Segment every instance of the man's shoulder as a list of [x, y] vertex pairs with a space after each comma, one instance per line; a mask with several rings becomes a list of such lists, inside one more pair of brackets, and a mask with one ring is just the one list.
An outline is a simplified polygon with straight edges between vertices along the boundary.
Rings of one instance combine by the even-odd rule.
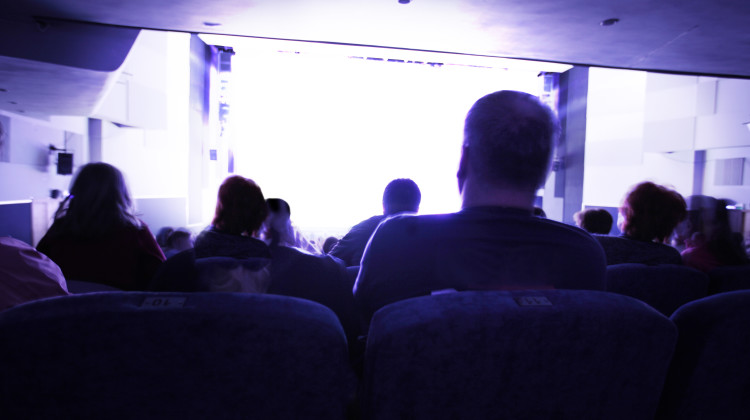
[[379, 237], [390, 237], [395, 235], [402, 239], [415, 238], [424, 235], [428, 235], [433, 232], [437, 232], [444, 231], [455, 222], [455, 213], [450, 214], [430, 215], [400, 214], [388, 217], [383, 220], [379, 225], [375, 234]]
[[680, 264], [682, 260], [679, 251], [669, 245], [658, 243], [638, 240], [626, 237], [616, 237], [601, 235], [595, 236], [606, 252], [608, 265], [630, 262], [635, 263], [641, 263], [650, 265], [659, 264]]
[[505, 230], [520, 234], [547, 235], [563, 235], [563, 237], [575, 237], [587, 242], [596, 243], [592, 235], [577, 227], [552, 220], [541, 218], [523, 212], [496, 210], [492, 209], [481, 211], [462, 211], [454, 213], [427, 215], [402, 215], [391, 217], [382, 223], [377, 231], [384, 233], [399, 233], [405, 231], [411, 233], [443, 232], [448, 233], [454, 228], [460, 233], [471, 227], [488, 227], [492, 226], [501, 227]]
[[373, 230], [387, 217], [383, 215], [375, 215], [360, 222], [353, 226], [351, 230], [353, 232], [365, 230]]
[[540, 218], [536, 218], [541, 227], [542, 225], [551, 232], [554, 232], [558, 234], [565, 234], [571, 237], [576, 237], [596, 245], [597, 242], [593, 235], [578, 227], [553, 220]]
[[306, 251], [297, 248], [285, 246], [278, 246], [271, 250], [272, 260], [277, 264], [282, 264], [312, 266], [333, 269], [339, 270], [341, 264], [338, 259], [329, 255], [322, 255], [312, 254]]

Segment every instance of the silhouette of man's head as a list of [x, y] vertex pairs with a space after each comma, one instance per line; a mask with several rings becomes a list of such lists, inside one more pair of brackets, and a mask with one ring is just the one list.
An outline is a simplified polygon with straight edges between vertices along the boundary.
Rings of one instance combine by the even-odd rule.
[[465, 120], [462, 166], [459, 170], [459, 189], [463, 189], [465, 181], [470, 178], [472, 183], [477, 184], [483, 188], [497, 188], [510, 189], [524, 193], [535, 192], [545, 181], [549, 170], [552, 153], [559, 136], [559, 123], [553, 112], [536, 97], [529, 94], [515, 91], [498, 91], [482, 97], [472, 106]]
[[403, 212], [417, 212], [421, 201], [421, 193], [416, 183], [410, 179], [395, 179], [386, 186], [383, 196], [383, 207], [385, 216]]
[[574, 214], [574, 220], [579, 227], [590, 233], [601, 234], [607, 235], [611, 230], [613, 222], [613, 218], [607, 210], [603, 209], [585, 209], [587, 210], [580, 211]]

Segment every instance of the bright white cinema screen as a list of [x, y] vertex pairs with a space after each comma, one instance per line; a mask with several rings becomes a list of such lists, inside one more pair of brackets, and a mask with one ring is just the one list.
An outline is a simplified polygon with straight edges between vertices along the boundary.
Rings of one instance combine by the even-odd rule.
[[520, 90], [539, 95], [543, 82], [538, 69], [526, 68], [519, 70], [483, 65], [456, 64], [451, 62], [452, 55], [440, 53], [430, 65], [425, 59], [418, 63], [387, 61], [394, 50], [372, 49], [352, 56], [351, 49], [337, 54], [331, 46], [324, 52], [304, 52], [237, 47], [232, 61], [230, 130], [235, 159], [235, 172], [255, 180], [261, 187], [266, 197], [282, 198], [290, 202], [293, 223], [304, 232], [313, 235], [341, 235], [359, 221], [382, 212], [381, 200], [384, 187], [394, 178], [412, 178], [422, 191], [421, 214], [458, 211], [460, 203], [455, 176], [461, 148], [463, 120], [472, 103], [485, 94], [502, 89]]

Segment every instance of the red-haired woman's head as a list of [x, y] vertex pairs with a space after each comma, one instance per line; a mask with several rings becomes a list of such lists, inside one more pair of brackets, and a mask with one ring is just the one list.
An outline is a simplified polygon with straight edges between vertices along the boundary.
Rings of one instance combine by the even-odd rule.
[[651, 182], [644, 182], [637, 185], [628, 193], [620, 210], [624, 220], [621, 228], [624, 234], [634, 239], [646, 241], [653, 241], [664, 242], [670, 235], [674, 229], [686, 216], [686, 203], [682, 196], [675, 191]]
[[266, 202], [260, 187], [250, 179], [236, 175], [226, 178], [219, 189], [215, 215], [212, 223], [213, 227], [221, 232], [238, 235], [246, 234], [252, 236], [259, 230], [268, 213]]

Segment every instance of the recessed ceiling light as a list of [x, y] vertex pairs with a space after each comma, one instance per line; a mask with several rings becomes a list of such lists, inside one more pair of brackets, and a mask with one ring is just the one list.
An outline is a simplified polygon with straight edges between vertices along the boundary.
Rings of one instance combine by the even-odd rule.
[[216, 22], [212, 22], [206, 21], [202, 23], [204, 24], [202, 25], [209, 27], [214, 27], [221, 26], [221, 23]]
[[601, 26], [611, 26], [619, 22], [619, 19], [617, 18], [610, 18], [605, 20], [604, 20], [601, 22], [600, 23]]

